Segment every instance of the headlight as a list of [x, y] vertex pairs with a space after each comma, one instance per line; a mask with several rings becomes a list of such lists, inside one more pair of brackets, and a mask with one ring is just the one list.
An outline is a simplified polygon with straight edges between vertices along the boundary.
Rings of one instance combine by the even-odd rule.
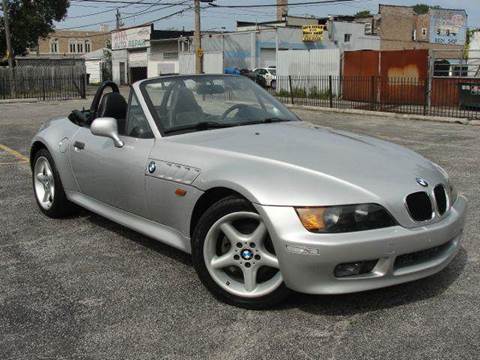
[[295, 208], [300, 220], [305, 228], [310, 232], [323, 233], [333, 233], [350, 232], [375, 229], [393, 226], [397, 224], [393, 218], [382, 206], [375, 204], [360, 204], [358, 205], [330, 206], [328, 207], [301, 207]]

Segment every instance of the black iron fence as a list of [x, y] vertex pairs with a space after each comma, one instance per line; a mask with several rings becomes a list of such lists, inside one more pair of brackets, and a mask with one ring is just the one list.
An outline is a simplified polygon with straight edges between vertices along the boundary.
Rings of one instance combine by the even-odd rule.
[[0, 69], [0, 99], [20, 99], [55, 100], [81, 98], [85, 98], [86, 94], [86, 79], [85, 72], [74, 67], [32, 67], [17, 67], [13, 72], [9, 69]]
[[448, 117], [455, 117], [475, 119], [480, 119], [480, 78], [457, 78], [435, 77], [430, 79], [379, 77], [307, 76], [277, 76], [276, 89], [269, 90], [283, 102], [292, 104], [345, 109], [353, 109]]

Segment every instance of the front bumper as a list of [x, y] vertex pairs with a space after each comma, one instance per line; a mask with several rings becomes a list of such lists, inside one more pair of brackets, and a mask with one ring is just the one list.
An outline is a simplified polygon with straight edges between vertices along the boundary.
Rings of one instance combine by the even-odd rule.
[[[300, 292], [314, 294], [338, 294], [362, 291], [389, 286], [415, 280], [435, 274], [447, 266], [455, 256], [459, 248], [466, 216], [467, 203], [465, 197], [459, 196], [448, 216], [438, 223], [409, 229], [398, 226], [374, 230], [337, 234], [315, 234], [305, 230], [293, 208], [256, 205], [257, 209], [266, 223], [273, 241], [283, 278], [287, 287]], [[373, 270], [365, 274], [339, 278], [334, 275], [335, 267], [340, 264], [374, 260], [379, 259]], [[441, 247], [432, 256], [411, 262], [396, 261], [399, 256], [437, 247]]]

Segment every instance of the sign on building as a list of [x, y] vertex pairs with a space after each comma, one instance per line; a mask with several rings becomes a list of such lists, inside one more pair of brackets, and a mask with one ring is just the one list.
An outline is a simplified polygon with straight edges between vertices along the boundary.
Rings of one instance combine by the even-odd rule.
[[303, 41], [306, 42], [318, 42], [323, 40], [324, 26], [325, 25], [304, 25], [302, 26], [303, 36]]
[[449, 10], [439, 9], [437, 10], [431, 9], [430, 26], [430, 42], [438, 44], [464, 45], [466, 41], [467, 16], [465, 11], [461, 10]]
[[152, 28], [150, 24], [146, 26], [133, 28], [112, 32], [112, 50], [126, 49], [139, 48], [145, 47], [148, 45], [147, 43], [150, 39]]

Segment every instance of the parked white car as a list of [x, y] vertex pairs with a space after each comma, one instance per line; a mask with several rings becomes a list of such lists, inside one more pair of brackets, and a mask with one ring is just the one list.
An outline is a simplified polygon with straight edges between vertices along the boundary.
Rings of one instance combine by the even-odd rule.
[[273, 67], [258, 68], [254, 69], [254, 72], [259, 75], [263, 77], [266, 81], [266, 85], [267, 87], [276, 88], [276, 67], [271, 66]]

